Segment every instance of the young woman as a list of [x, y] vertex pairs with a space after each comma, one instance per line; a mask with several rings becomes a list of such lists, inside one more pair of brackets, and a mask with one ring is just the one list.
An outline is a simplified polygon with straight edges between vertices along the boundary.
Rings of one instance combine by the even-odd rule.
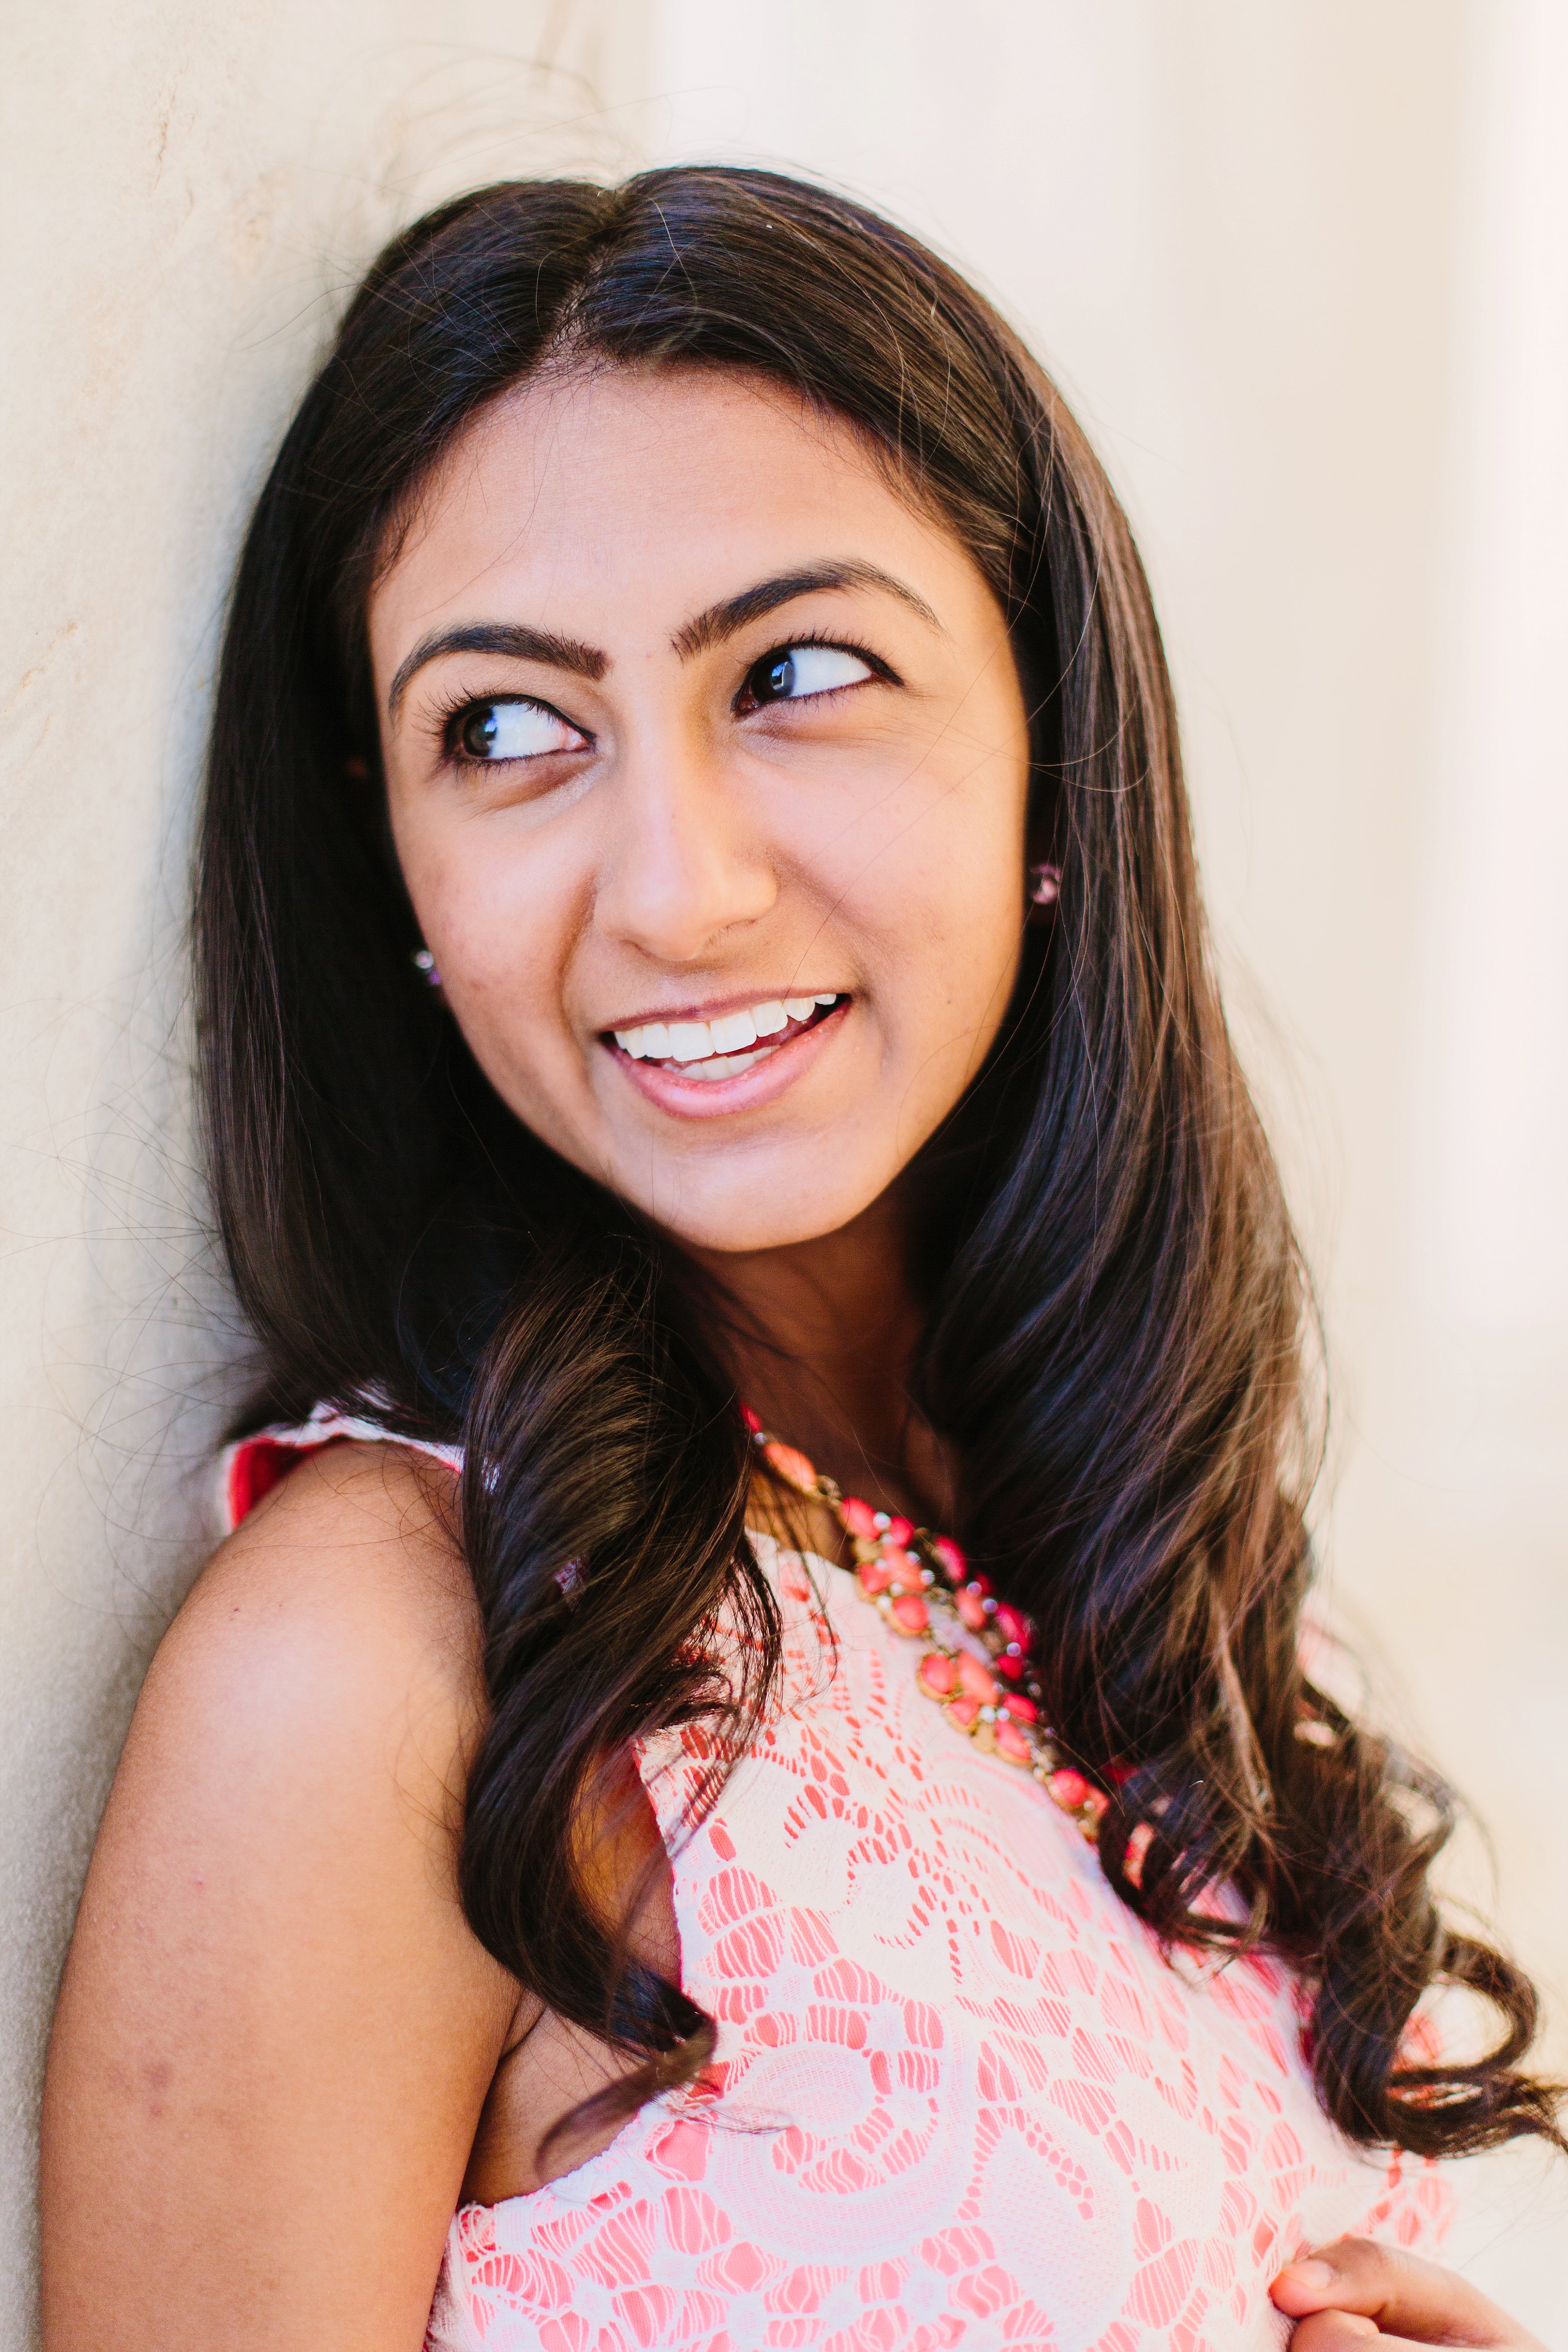
[[[202, 1048], [214, 1198], [264, 1373], [226, 1486], [235, 1527], [160, 1649], [103, 1827], [61, 1997], [46, 2118], [46, 2317], [50, 2352], [153, 2347], [460, 2352], [1165, 2347], [1331, 2346], [1359, 2336], [1523, 2344], [1501, 2315], [1407, 2252], [1437, 2243], [1447, 2192], [1431, 2159], [1554, 2128], [1550, 2093], [1520, 2071], [1534, 2001], [1503, 1958], [1439, 1922], [1426, 1879], [1449, 1818], [1442, 1785], [1345, 1715], [1303, 1664], [1306, 1295], [1273, 1167], [1232, 1055], [1208, 964], [1167, 681], [1145, 581], [1106, 480], [1047, 379], [973, 289], [907, 237], [838, 197], [764, 174], [700, 170], [485, 190], [421, 221], [376, 263], [278, 457], [243, 554], [218, 696], [197, 900]], [[1501, 2038], [1445, 2053], [1426, 2011], [1444, 1984], [1494, 2003]]]

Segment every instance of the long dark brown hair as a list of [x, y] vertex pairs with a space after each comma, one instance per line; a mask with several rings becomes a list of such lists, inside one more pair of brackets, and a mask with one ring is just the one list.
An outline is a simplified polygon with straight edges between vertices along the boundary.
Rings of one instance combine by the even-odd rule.
[[[1438, 1778], [1350, 1718], [1303, 1669], [1301, 1609], [1312, 1570], [1302, 1508], [1313, 1469], [1302, 1368], [1310, 1307], [1274, 1164], [1235, 1060], [1209, 964], [1167, 675], [1144, 572], [1105, 476], [1048, 378], [982, 298], [915, 240], [839, 195], [765, 173], [683, 168], [606, 188], [566, 182], [495, 185], [431, 213], [385, 250], [361, 288], [272, 468], [244, 547], [222, 664], [201, 843], [196, 926], [206, 1128], [216, 1217], [267, 1366], [258, 1417], [334, 1399], [467, 1446], [460, 1531], [483, 1618], [489, 1712], [468, 1784], [459, 1883], [475, 1933], [526, 1989], [641, 2062], [626, 2098], [692, 2073], [710, 2044], [710, 2023], [681, 1990], [632, 1960], [580, 1883], [575, 1827], [624, 1743], [658, 1726], [705, 1716], [732, 1746], [767, 1690], [777, 1626], [743, 1528], [750, 1463], [734, 1391], [688, 1267], [636, 1214], [553, 1155], [504, 1110], [410, 961], [418, 938], [388, 843], [364, 625], [367, 594], [431, 468], [489, 402], [542, 369], [605, 364], [749, 371], [850, 422], [906, 496], [946, 521], [1006, 613], [1031, 714], [1036, 824], [1063, 871], [1054, 925], [1027, 932], [1018, 991], [991, 1062], [923, 1160], [925, 1328], [917, 1402], [961, 1463], [960, 1539], [1037, 1625], [1048, 1715], [1064, 1748], [1112, 1792], [1100, 1852], [1115, 1892], [1168, 1943], [1272, 1951], [1296, 1970], [1310, 2008], [1305, 2042], [1322, 2105], [1352, 2139], [1451, 2154], [1553, 2128], [1552, 2092], [1518, 2069], [1536, 2022], [1533, 1990], [1506, 1958], [1441, 1921], [1427, 1880], [1454, 1811]], [[1473, 1988], [1502, 2012], [1498, 2046], [1471, 2063], [1418, 2063], [1406, 2032], [1421, 1997], [1440, 1982]], [[725, 1680], [714, 1628], [739, 1621], [747, 1687]], [[1121, 1865], [1137, 1823], [1156, 1825], [1139, 1885]]]

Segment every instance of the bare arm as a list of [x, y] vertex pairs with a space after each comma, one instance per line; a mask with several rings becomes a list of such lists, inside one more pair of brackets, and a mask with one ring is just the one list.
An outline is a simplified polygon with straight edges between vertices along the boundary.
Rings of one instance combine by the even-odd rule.
[[456, 1896], [455, 1866], [465, 1762], [479, 1717], [477, 1619], [467, 1575], [408, 1457], [374, 1446], [336, 1450], [300, 1468], [216, 1556], [161, 1648], [138, 1708], [92, 1864], [64, 1981], [47, 2081], [43, 2186], [45, 2338], [49, 2352], [416, 2352], [479, 2117], [517, 2007], [518, 1987], [471, 1936]]

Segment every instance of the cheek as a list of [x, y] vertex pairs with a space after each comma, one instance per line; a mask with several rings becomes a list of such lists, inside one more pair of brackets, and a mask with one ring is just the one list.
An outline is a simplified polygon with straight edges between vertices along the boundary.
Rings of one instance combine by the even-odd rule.
[[893, 992], [887, 1010], [895, 1020], [922, 1013], [957, 1021], [962, 1028], [1000, 1017], [1019, 961], [1023, 924], [1023, 797], [1000, 791], [978, 802], [958, 795], [888, 841], [850, 894], [853, 917], [876, 946], [875, 959]]
[[437, 833], [399, 846], [410, 896], [426, 943], [435, 955], [450, 1007], [483, 1065], [496, 1076], [498, 1063], [530, 1061], [561, 1030], [563, 971], [573, 932], [569, 895], [543, 846], [532, 844], [524, 854], [509, 854], [482, 825]]

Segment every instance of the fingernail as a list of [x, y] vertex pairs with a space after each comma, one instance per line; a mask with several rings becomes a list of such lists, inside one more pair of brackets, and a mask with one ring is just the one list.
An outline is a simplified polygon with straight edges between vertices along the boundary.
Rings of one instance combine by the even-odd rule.
[[1289, 2276], [1300, 2284], [1313, 2291], [1325, 2290], [1334, 2285], [1337, 2274], [1329, 2263], [1317, 2257], [1295, 2262], [1288, 2265], [1281, 2276]]

